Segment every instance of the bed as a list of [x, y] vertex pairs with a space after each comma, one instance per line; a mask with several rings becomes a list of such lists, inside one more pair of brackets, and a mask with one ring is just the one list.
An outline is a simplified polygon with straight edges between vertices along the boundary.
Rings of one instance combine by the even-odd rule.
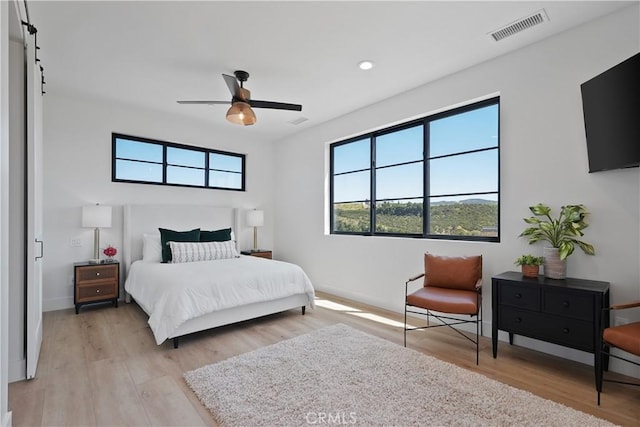
[[123, 267], [125, 275], [125, 301], [130, 302], [132, 298], [149, 315], [149, 324], [158, 345], [171, 338], [176, 349], [179, 344], [179, 338], [192, 333], [292, 309], [301, 309], [304, 315], [306, 306], [314, 307], [314, 292], [312, 284], [302, 269], [295, 264], [243, 255], [237, 257], [217, 260], [169, 264], [143, 261], [143, 240], [148, 240], [149, 235], [159, 234], [158, 229], [189, 230], [196, 228], [211, 230], [231, 228], [235, 236], [240, 235], [238, 208], [192, 205], [126, 205], [124, 209], [123, 246]]

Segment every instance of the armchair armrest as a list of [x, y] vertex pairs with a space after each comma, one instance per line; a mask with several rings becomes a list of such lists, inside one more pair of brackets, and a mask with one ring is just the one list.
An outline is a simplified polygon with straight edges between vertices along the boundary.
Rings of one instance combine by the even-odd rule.
[[612, 305], [609, 307], [611, 310], [615, 310], [626, 309], [636, 307], [640, 307], [640, 300], [631, 302], [625, 303], [623, 303]]
[[482, 277], [480, 277], [477, 281], [475, 287], [477, 291], [480, 291], [482, 287]]
[[414, 281], [418, 279], [423, 277], [424, 275], [424, 273], [422, 273], [414, 277], [409, 278], [406, 283], [409, 283]]

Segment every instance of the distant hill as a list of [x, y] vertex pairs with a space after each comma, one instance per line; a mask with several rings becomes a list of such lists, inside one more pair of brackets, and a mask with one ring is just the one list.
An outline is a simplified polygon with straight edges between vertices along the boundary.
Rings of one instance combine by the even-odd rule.
[[[498, 208], [496, 201], [478, 198], [471, 198], [458, 202], [444, 201], [432, 203], [429, 208], [430, 221], [429, 225], [430, 229], [426, 234], [443, 235], [476, 236], [497, 236]], [[379, 202], [376, 207], [376, 232], [387, 233], [412, 234], [423, 234], [423, 216], [424, 212], [422, 203], [402, 202]], [[335, 205], [334, 209], [335, 229], [339, 231], [366, 232], [370, 231], [370, 205], [365, 203], [347, 203]]]

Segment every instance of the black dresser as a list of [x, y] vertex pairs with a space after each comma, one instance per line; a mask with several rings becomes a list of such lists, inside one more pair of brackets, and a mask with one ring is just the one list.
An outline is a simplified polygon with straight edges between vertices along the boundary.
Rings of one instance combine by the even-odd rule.
[[609, 306], [609, 282], [604, 282], [570, 278], [559, 280], [539, 276], [535, 278], [524, 277], [520, 272], [506, 272], [492, 277], [492, 342], [493, 358], [497, 357], [498, 330], [508, 331], [510, 344], [513, 344], [514, 334], [528, 337], [580, 350], [594, 354], [594, 367], [601, 363], [599, 350], [602, 345], [601, 329], [609, 325], [609, 315], [603, 316], [602, 309]]

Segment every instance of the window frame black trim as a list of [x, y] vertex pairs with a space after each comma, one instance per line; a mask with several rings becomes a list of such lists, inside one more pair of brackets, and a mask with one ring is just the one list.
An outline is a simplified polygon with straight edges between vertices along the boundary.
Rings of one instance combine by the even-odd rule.
[[[329, 233], [336, 235], [399, 237], [441, 240], [472, 241], [499, 243], [501, 239], [501, 175], [500, 96], [495, 96], [490, 98], [402, 123], [362, 134], [330, 144], [329, 151], [330, 158], [329, 225]], [[428, 214], [429, 206], [428, 202], [432, 197], [426, 185], [427, 180], [430, 175], [430, 160], [475, 153], [491, 150], [497, 150], [497, 191], [491, 192], [448, 194], [438, 195], [433, 197], [448, 197], [462, 195], [497, 194], [497, 236], [464, 236], [429, 234], [430, 218]], [[413, 234], [375, 232], [375, 211], [376, 207], [375, 190], [375, 143], [376, 137], [395, 132], [419, 125], [423, 125], [423, 196], [423, 234], [413, 233]], [[498, 139], [496, 147], [487, 147], [436, 156], [432, 158], [429, 153], [431, 147], [428, 123], [434, 121], [490, 106], [495, 104], [498, 109], [497, 115]], [[357, 172], [370, 171], [369, 232], [335, 231], [334, 201], [334, 189], [333, 180], [335, 176]], [[370, 142], [370, 168], [345, 172], [334, 174], [334, 148], [368, 138]], [[367, 203], [363, 201], [346, 201], [338, 203]], [[408, 197], [405, 199], [415, 199], [420, 197]], [[403, 198], [384, 199], [387, 200], [398, 200]], [[414, 163], [419, 161], [407, 162]]]
[[[180, 187], [207, 189], [230, 191], [246, 191], [246, 154], [237, 153], [221, 150], [183, 144], [124, 134], [112, 132], [112, 150], [111, 181], [113, 182]], [[143, 181], [137, 180], [120, 179], [116, 178], [116, 160], [122, 160], [153, 164], [162, 166], [162, 182]], [[163, 160], [160, 162], [121, 158], [116, 157], [116, 139], [128, 140], [162, 146]], [[179, 167], [203, 170], [204, 174], [204, 186], [172, 183], [167, 183], [167, 170], [168, 166]], [[190, 166], [170, 164], [167, 161], [167, 149], [169, 147], [204, 153], [205, 160], [205, 164], [204, 168]], [[219, 154], [233, 157], [237, 157], [241, 159], [241, 172], [209, 168], [209, 153]], [[241, 188], [218, 187], [209, 185], [209, 173], [212, 171], [241, 174]]]

